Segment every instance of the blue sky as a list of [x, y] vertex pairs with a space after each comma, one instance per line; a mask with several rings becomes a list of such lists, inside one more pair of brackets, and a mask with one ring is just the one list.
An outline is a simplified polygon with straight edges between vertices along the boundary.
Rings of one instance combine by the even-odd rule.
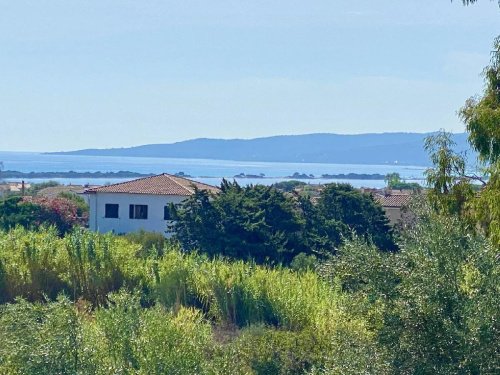
[[300, 134], [317, 132], [344, 133], [451, 130], [464, 131], [456, 112], [468, 97], [481, 92], [483, 83], [479, 73], [488, 62], [493, 39], [500, 31], [500, 10], [496, 1], [481, 0], [475, 6], [463, 7], [459, 1], [440, 0], [268, 1], [201, 1], [56, 0], [0, 1], [0, 150], [51, 151], [98, 147], [122, 147], [152, 143], [166, 143], [198, 137], [225, 138], [249, 138], [280, 134]]

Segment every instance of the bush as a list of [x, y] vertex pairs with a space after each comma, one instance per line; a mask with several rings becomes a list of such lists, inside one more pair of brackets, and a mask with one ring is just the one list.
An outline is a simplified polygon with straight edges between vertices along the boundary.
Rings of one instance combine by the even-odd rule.
[[59, 293], [64, 293], [74, 299], [83, 298], [94, 304], [104, 303], [107, 294], [124, 287], [147, 290], [149, 284], [148, 273], [152, 268], [153, 259], [143, 259], [135, 255], [140, 251], [138, 246], [118, 237], [98, 234], [82, 229], [77, 229], [61, 239], [54, 228], [42, 228], [35, 232], [19, 227], [8, 232], [0, 232], [0, 298], [1, 302], [12, 301], [17, 297], [22, 297], [31, 301], [56, 298]]
[[140, 231], [129, 233], [124, 236], [128, 241], [141, 245], [142, 249], [140, 255], [144, 257], [152, 256], [159, 257], [163, 255], [164, 249], [167, 243], [167, 239], [165, 238], [163, 234], [155, 232], [148, 232], [141, 229]]

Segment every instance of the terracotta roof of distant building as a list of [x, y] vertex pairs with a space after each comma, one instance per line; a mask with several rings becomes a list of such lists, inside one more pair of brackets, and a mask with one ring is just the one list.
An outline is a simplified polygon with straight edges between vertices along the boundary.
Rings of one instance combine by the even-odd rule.
[[213, 193], [216, 193], [220, 191], [217, 187], [180, 177], [164, 173], [159, 175], [151, 176], [130, 181], [88, 189], [84, 192], [87, 194], [100, 193], [119, 193], [140, 194], [169, 195], [188, 196], [194, 194], [195, 189], [202, 190], [206, 190]]
[[406, 194], [402, 194], [388, 195], [386, 196], [378, 194], [374, 196], [375, 200], [379, 202], [383, 207], [401, 207], [406, 206], [410, 202], [411, 196], [412, 195]]
[[37, 196], [43, 196], [47, 197], [52, 198], [59, 196], [62, 192], [71, 192], [76, 194], [80, 194], [87, 190], [97, 186], [96, 185], [92, 186], [74, 185], [61, 185], [57, 186], [49, 187], [42, 189], [36, 193]]

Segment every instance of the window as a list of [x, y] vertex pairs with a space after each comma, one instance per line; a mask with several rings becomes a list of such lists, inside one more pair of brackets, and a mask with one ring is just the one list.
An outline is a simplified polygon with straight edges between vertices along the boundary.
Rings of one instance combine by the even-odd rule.
[[118, 218], [119, 209], [119, 205], [117, 204], [105, 204], [105, 218]]
[[169, 206], [165, 206], [164, 209], [164, 220], [172, 220], [170, 211], [170, 207]]
[[132, 205], [132, 203], [129, 207], [129, 218], [132, 219], [147, 219], [148, 217], [148, 206], [146, 205]]

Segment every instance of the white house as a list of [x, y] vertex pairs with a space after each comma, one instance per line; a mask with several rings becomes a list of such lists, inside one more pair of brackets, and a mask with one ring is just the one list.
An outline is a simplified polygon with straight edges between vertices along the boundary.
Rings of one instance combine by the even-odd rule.
[[170, 203], [178, 204], [194, 193], [195, 189], [216, 193], [220, 190], [213, 186], [169, 174], [162, 174], [121, 183], [87, 189], [84, 193], [88, 199], [90, 211], [89, 216], [89, 229], [100, 232], [111, 232], [122, 234], [142, 230], [162, 233], [168, 237], [167, 226], [170, 220], [168, 207]]

